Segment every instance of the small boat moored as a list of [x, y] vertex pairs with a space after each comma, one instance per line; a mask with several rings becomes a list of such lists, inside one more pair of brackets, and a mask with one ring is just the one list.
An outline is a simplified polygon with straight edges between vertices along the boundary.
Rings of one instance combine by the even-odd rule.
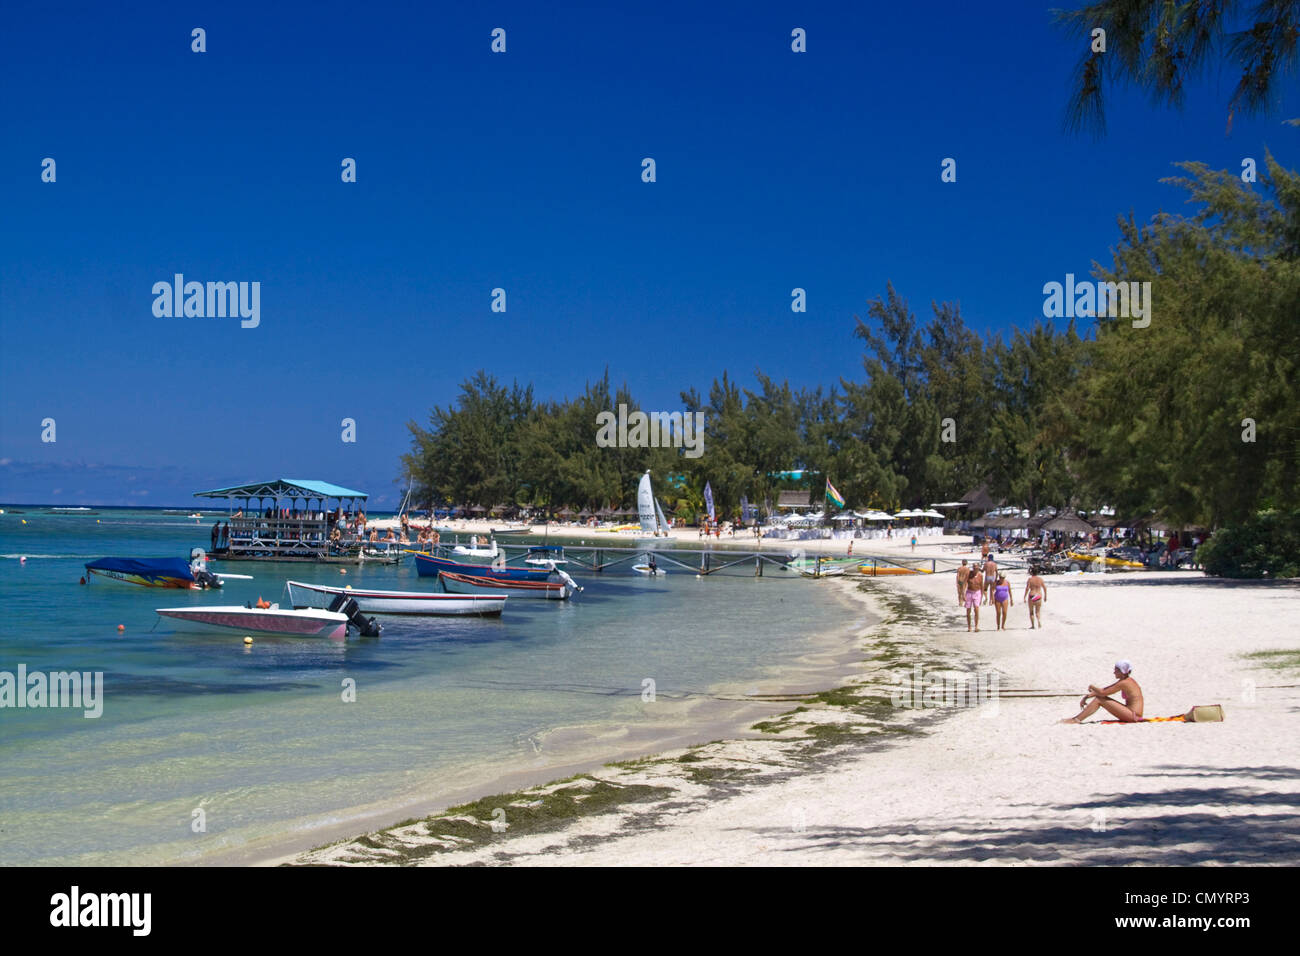
[[556, 581], [515, 581], [494, 579], [443, 571], [439, 576], [439, 581], [446, 591], [456, 594], [494, 594], [555, 600], [566, 600], [580, 589], [571, 583], [572, 579]]
[[498, 561], [496, 566], [468, 564], [414, 551], [408, 551], [416, 560], [417, 573], [423, 577], [436, 577], [443, 573], [449, 572], [501, 581], [519, 581], [546, 582], [551, 575], [550, 562], [546, 568], [528, 567], [506, 567], [502, 561]]
[[194, 548], [189, 562], [179, 558], [141, 558], [107, 557], [88, 562], [84, 566], [89, 573], [124, 582], [149, 587], [191, 589], [220, 588], [224, 577], [249, 577], [240, 575], [220, 575], [207, 570], [206, 555], [201, 548]]
[[289, 581], [287, 585], [291, 604], [296, 608], [319, 607], [342, 595], [355, 601], [361, 611], [378, 614], [441, 616], [499, 616], [503, 611], [508, 595], [465, 595], [442, 592], [391, 591], [344, 587], [336, 587]]
[[231, 606], [185, 607], [156, 609], [157, 614], [203, 630], [218, 630], [245, 634], [256, 633], [286, 636], [319, 637], [341, 640], [346, 639], [349, 617], [343, 613], [321, 609], [285, 609], [272, 603], [269, 607]]

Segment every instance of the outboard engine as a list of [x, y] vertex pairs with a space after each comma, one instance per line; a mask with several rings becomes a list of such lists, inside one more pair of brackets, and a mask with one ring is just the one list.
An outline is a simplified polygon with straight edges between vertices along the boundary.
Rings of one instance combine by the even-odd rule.
[[331, 602], [327, 609], [332, 612], [343, 613], [348, 619], [349, 625], [357, 629], [360, 635], [364, 637], [379, 637], [383, 627], [372, 617], [367, 617], [362, 614], [356, 600], [345, 594], [338, 594]]
[[190, 568], [196, 584], [203, 589], [221, 588], [222, 583], [219, 577], [207, 570], [206, 553], [202, 548], [196, 547], [191, 549], [190, 562]]
[[193, 572], [196, 584], [205, 589], [216, 588], [222, 587], [222, 583], [219, 577], [209, 571], [203, 570], [196, 570]]

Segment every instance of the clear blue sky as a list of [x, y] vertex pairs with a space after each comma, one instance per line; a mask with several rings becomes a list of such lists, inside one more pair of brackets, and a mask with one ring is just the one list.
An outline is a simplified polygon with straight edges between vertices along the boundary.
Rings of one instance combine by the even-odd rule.
[[[1183, 194], [1158, 182], [1183, 158], [1235, 169], [1268, 148], [1294, 168], [1300, 132], [1279, 122], [1300, 112], [1294, 90], [1273, 115], [1224, 129], [1231, 71], [1194, 85], [1182, 112], [1153, 109], [1136, 89], [1111, 90], [1105, 139], [1065, 135], [1061, 119], [1078, 50], [1049, 20], [1050, 3], [836, 4], [711, 3], [595, 4], [302, 4], [51, 4], [8, 0], [0, 14], [0, 399], [0, 502], [188, 504], [192, 491], [267, 476], [317, 477], [391, 497], [409, 419], [422, 420], [476, 369], [534, 384], [542, 397], [572, 396], [607, 368], [650, 408], [680, 408], [680, 389], [706, 386], [725, 369], [749, 385], [756, 367], [800, 387], [862, 375], [852, 318], [892, 280], [924, 320], [931, 300], [959, 300], [971, 325], [987, 333], [1030, 324], [1041, 314], [1043, 284], [1109, 259], [1117, 214], [1181, 208]], [[155, 318], [151, 286], [178, 271], [189, 279], [261, 281], [261, 327], [246, 331], [233, 319]], [[958, 159], [958, 183], [940, 183], [942, 158]], [[807, 29], [808, 53], [790, 52], [791, 28]], [[507, 54], [489, 52], [492, 28], [507, 29]], [[789, 311], [794, 286], [808, 290], [807, 314]], [[358, 183], [340, 182], [342, 158], [358, 160]], [[508, 312], [490, 312], [490, 290], [506, 288]], [[357, 420], [357, 444], [339, 441], [343, 417]], [[207, 53], [191, 53], [190, 30], [207, 29]], [[656, 158], [658, 182], [641, 183], [641, 159]], [[42, 158], [57, 160], [57, 183], [40, 182]], [[40, 441], [45, 417], [57, 420], [57, 443]]]

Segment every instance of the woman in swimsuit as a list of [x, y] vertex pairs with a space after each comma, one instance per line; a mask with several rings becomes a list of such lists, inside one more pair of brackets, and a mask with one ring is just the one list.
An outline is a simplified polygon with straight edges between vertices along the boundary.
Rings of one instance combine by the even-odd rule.
[[1038, 628], [1042, 627], [1041, 611], [1046, 598], [1046, 585], [1037, 567], [1033, 567], [1027, 581], [1024, 595], [1029, 609], [1031, 630], [1035, 625], [1035, 618], [1037, 618]]
[[967, 583], [964, 598], [968, 629], [971, 630], [971, 614], [973, 608], [974, 614], [974, 631], [979, 632], [979, 614], [980, 602], [983, 590], [983, 578], [978, 566], [974, 566], [970, 571], [967, 577]]
[[[1075, 717], [1060, 721], [1064, 723], [1079, 723], [1102, 708], [1121, 722], [1140, 722], [1143, 718], [1144, 703], [1141, 688], [1131, 674], [1132, 664], [1125, 659], [1115, 663], [1114, 674], [1118, 681], [1104, 689], [1090, 685], [1080, 704], [1083, 710]], [[1123, 696], [1123, 704], [1107, 696], [1117, 691]]]
[[995, 608], [996, 630], [1006, 629], [1009, 608], [1013, 603], [1011, 592], [1011, 587], [1004, 574], [999, 574], [993, 591], [993, 597]]

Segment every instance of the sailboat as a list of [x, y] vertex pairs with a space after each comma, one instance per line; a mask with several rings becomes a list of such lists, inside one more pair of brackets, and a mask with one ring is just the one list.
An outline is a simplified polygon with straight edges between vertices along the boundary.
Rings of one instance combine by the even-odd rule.
[[658, 502], [653, 493], [650, 480], [650, 473], [648, 469], [640, 479], [637, 498], [638, 512], [641, 533], [655, 537], [668, 536], [668, 523]]

